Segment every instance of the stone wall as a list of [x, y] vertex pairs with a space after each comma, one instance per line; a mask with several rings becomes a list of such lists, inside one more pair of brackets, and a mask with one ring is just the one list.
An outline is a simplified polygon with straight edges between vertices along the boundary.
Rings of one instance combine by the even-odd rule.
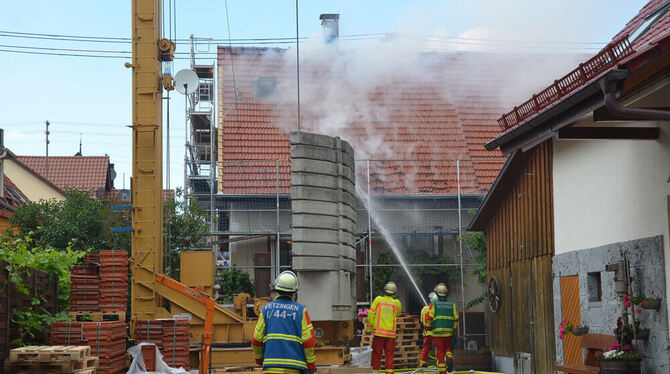
[[307, 306], [313, 321], [333, 321], [354, 319], [356, 308], [356, 284], [355, 280], [356, 264], [355, 244], [356, 232], [356, 204], [354, 150], [348, 143], [338, 138], [302, 132], [291, 132], [290, 137], [291, 150], [292, 266], [297, 273], [301, 288], [298, 293], [298, 300]]
[[[561, 299], [560, 276], [579, 275], [580, 305], [582, 324], [590, 327], [588, 332], [613, 335], [613, 330], [616, 325], [616, 320], [622, 312], [622, 300], [615, 294], [614, 273], [605, 271], [605, 265], [620, 261], [622, 252], [626, 254], [631, 264], [633, 295], [643, 293], [649, 297], [662, 297], [661, 308], [657, 311], [645, 310], [639, 318], [643, 327], [651, 329], [649, 341], [641, 341], [640, 346], [645, 356], [642, 369], [644, 373], [657, 374], [670, 372], [670, 343], [668, 339], [668, 325], [665, 282], [665, 271], [662, 236], [657, 236], [635, 240], [615, 243], [597, 247], [569, 252], [554, 256], [553, 262], [554, 284], [554, 305], [555, 325], [556, 329], [561, 322]], [[556, 341], [557, 363], [563, 363], [563, 344], [556, 333]], [[595, 301], [597, 292], [596, 275], [600, 273], [602, 296], [601, 301]]]

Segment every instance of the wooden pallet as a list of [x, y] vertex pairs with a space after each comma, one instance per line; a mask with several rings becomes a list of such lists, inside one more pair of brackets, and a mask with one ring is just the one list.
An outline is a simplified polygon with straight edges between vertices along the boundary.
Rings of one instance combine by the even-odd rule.
[[84, 359], [90, 357], [91, 351], [90, 346], [29, 346], [13, 349], [10, 352], [9, 359], [12, 361], [29, 361], [48, 362], [62, 360], [66, 360], [71, 361]]
[[[394, 353], [394, 365], [396, 369], [410, 368], [414, 368], [418, 367], [422, 347], [420, 343], [420, 338], [419, 333], [421, 325], [418, 316], [401, 316], [396, 319], [396, 347]], [[361, 341], [361, 346], [367, 346], [371, 344], [373, 338], [372, 334], [368, 332], [364, 332]], [[382, 367], [385, 360], [386, 359], [382, 358]]]
[[27, 374], [32, 373], [67, 374], [71, 373], [82, 374], [93, 374], [98, 366], [98, 357], [94, 357], [90, 356], [91, 350], [90, 346], [28, 346], [11, 350], [9, 356], [4, 365], [4, 372], [9, 373], [16, 373]]
[[95, 312], [75, 311], [70, 311], [69, 315], [75, 318], [76, 321], [80, 321], [84, 318], [90, 318], [93, 322], [114, 321], [126, 321], [126, 311]]

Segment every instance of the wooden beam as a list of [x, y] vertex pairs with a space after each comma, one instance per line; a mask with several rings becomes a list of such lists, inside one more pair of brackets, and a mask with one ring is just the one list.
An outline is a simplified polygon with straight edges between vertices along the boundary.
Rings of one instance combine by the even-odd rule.
[[658, 127], [569, 127], [558, 130], [558, 139], [620, 139], [643, 140], [658, 140], [660, 131]]
[[[622, 118], [617, 116], [609, 111], [605, 105], [593, 111], [593, 122], [603, 122], [626, 121], [633, 121], [628, 118]], [[642, 109], [650, 109], [670, 111], [670, 108], [666, 107], [655, 107], [653, 108], [639, 108]], [[634, 120], [637, 121], [645, 121], [643, 120]]]

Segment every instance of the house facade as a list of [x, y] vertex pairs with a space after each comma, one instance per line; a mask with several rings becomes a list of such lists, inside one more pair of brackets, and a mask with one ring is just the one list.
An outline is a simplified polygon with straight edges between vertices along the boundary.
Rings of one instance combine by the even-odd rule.
[[[556, 363], [581, 365], [584, 359], [580, 343], [582, 338], [568, 333], [562, 340], [558, 333], [558, 326], [564, 318], [575, 325], [588, 326], [590, 334], [614, 335], [617, 319], [623, 313], [625, 288], [620, 282], [625, 275], [614, 271], [618, 262], [629, 261], [632, 294], [662, 299], [659, 310], [646, 310], [639, 306], [633, 307], [641, 329], [648, 329], [649, 337], [638, 343], [643, 354], [642, 369], [644, 373], [664, 373], [669, 366], [668, 292], [670, 241], [668, 231], [670, 134], [666, 128], [670, 115], [667, 110], [667, 99], [670, 89], [667, 72], [670, 68], [670, 39], [667, 34], [670, 18], [668, 2], [655, 0], [649, 2], [604, 49], [550, 86], [499, 119], [503, 132], [486, 144], [487, 149], [499, 149], [510, 156], [472, 227], [486, 230], [489, 255], [509, 260], [515, 255], [512, 248], [496, 254], [500, 245], [506, 246], [506, 236], [500, 240], [499, 233], [513, 236], [524, 230], [524, 221], [495, 221], [502, 209], [496, 203], [502, 196], [523, 199], [505, 180], [521, 183], [535, 173], [515, 174], [513, 167], [508, 167], [513, 160], [531, 157], [542, 149], [550, 149], [549, 161], [541, 171], [550, 181], [550, 193], [538, 196], [537, 207], [553, 212], [548, 221], [531, 220], [532, 225], [552, 225], [539, 236], [541, 241], [553, 243], [551, 266], [545, 269], [547, 278], [551, 274], [552, 284], [532, 306], [535, 314], [550, 310], [553, 315], [553, 330], [547, 330], [541, 342], [546, 346], [553, 340]], [[506, 350], [494, 349], [505, 372], [511, 372], [529, 352], [523, 342], [515, 342]], [[500, 297], [515, 302], [517, 282], [508, 288], [502, 282]], [[492, 325], [492, 335], [503, 334], [506, 328], [495, 316]], [[538, 370], [542, 364], [530, 358]], [[488, 268], [495, 270], [495, 260]]]

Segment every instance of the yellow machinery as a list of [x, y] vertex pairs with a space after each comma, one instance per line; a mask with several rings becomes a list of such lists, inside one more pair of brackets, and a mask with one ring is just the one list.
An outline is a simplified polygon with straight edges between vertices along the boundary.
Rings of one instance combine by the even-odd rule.
[[[248, 319], [246, 305], [252, 300], [247, 294], [237, 295], [235, 312], [216, 304], [211, 304], [185, 293], [189, 288], [208, 296], [213, 294], [214, 259], [212, 252], [185, 253], [182, 257], [182, 283], [168, 278], [163, 274], [164, 264], [163, 246], [162, 123], [162, 101], [163, 89], [170, 90], [175, 87], [171, 76], [162, 74], [162, 62], [174, 60], [175, 43], [161, 37], [161, 0], [132, 0], [132, 63], [126, 63], [126, 67], [132, 68], [132, 173], [131, 188], [133, 209], [132, 213], [131, 294], [131, 320], [169, 318], [177, 314], [191, 319], [192, 343], [201, 343], [204, 339], [213, 341], [211, 360], [213, 366], [253, 365], [253, 356], [249, 346], [256, 321]], [[324, 347], [317, 350], [319, 364], [335, 364], [344, 362], [344, 347]], [[334, 340], [353, 336], [353, 326], [337, 326], [327, 328], [338, 335]], [[253, 300], [256, 311], [269, 300]], [[242, 348], [223, 348], [217, 345], [239, 343]], [[211, 276], [201, 277], [205, 268], [212, 268]], [[170, 303], [170, 310], [165, 308], [166, 303]]]

